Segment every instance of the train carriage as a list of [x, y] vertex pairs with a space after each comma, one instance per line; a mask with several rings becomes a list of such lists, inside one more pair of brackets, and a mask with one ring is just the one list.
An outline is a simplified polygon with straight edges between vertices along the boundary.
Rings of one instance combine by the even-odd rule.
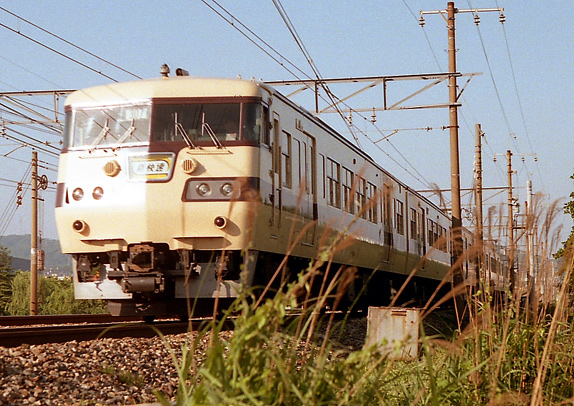
[[403, 184], [330, 127], [264, 83], [237, 79], [213, 79], [165, 75], [161, 78], [106, 85], [78, 91], [67, 98], [64, 144], [59, 165], [56, 217], [63, 253], [73, 254], [76, 298], [107, 300], [112, 314], [181, 314], [187, 311], [186, 299], [198, 300], [199, 308], [211, 309], [215, 298], [227, 304], [245, 288], [268, 282], [274, 271], [269, 269], [289, 252], [294, 269], [316, 256], [327, 236], [343, 230], [354, 238], [354, 244], [336, 254], [335, 262], [360, 269], [359, 283], [370, 280], [365, 296], [371, 304], [384, 304], [416, 265], [420, 266], [409, 295], [424, 300], [448, 271], [451, 260], [448, 238], [450, 219], [441, 209]]

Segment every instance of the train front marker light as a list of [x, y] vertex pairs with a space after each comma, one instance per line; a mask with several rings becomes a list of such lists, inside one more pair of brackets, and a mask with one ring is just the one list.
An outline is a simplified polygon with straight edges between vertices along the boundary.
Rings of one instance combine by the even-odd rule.
[[80, 188], [75, 188], [72, 193], [72, 197], [75, 201], [79, 201], [83, 198], [84, 194], [84, 191]]
[[227, 220], [225, 217], [221, 216], [217, 216], [214, 220], [214, 224], [217, 228], [221, 229], [225, 228], [227, 224]]

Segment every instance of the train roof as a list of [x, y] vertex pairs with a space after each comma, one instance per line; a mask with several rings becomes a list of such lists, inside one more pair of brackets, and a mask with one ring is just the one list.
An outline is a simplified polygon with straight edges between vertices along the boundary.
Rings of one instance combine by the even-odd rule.
[[115, 105], [149, 100], [155, 98], [173, 98], [212, 97], [255, 97], [262, 98], [266, 95], [271, 95], [278, 98], [312, 120], [353, 151], [367, 160], [407, 190], [425, 200], [439, 211], [445, 212], [433, 202], [420, 194], [398, 179], [380, 165], [365, 151], [355, 145], [322, 120], [272, 87], [262, 82], [256, 82], [252, 80], [181, 76], [172, 76], [134, 81], [114, 83], [106, 85], [102, 85], [75, 91], [66, 100], [66, 106], [72, 105], [90, 107], [90, 106]]
[[127, 103], [140, 100], [149, 100], [155, 98], [200, 97], [263, 97], [263, 90], [259, 83], [253, 81], [236, 79], [206, 78], [202, 77], [174, 76], [135, 81], [108, 84], [75, 91], [66, 100], [66, 106], [72, 105], [83, 106]]

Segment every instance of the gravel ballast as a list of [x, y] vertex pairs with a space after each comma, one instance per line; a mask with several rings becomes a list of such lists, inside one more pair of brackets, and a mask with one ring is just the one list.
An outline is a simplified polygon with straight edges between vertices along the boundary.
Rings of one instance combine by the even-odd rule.
[[[179, 359], [181, 355], [181, 346], [197, 336], [193, 333], [166, 336], [164, 340], [158, 337], [152, 338], [133, 338], [113, 339], [109, 338], [80, 342], [73, 341], [58, 344], [28, 345], [12, 348], [0, 347], [0, 405], [117, 405], [156, 402], [153, 390], [159, 390], [169, 398], [175, 396], [178, 384], [178, 375], [168, 345]], [[197, 357], [201, 357], [201, 352], [205, 350], [208, 338], [206, 336], [197, 350]], [[232, 332], [222, 332], [222, 339], [230, 338]]]

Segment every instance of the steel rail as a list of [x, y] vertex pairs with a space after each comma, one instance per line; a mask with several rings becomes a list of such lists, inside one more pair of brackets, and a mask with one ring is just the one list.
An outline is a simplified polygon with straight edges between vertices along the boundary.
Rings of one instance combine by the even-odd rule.
[[140, 316], [119, 317], [115, 317], [108, 314], [97, 314], [79, 315], [69, 314], [67, 315], [38, 315], [32, 316], [28, 315], [24, 316], [4, 316], [0, 317], [0, 326], [27, 326], [43, 324], [70, 324], [93, 323], [116, 323], [138, 321], [142, 319]]
[[[207, 319], [195, 319], [187, 322], [162, 321], [150, 324], [142, 321], [131, 323], [107, 323], [76, 325], [68, 325], [24, 327], [9, 327], [0, 329], [0, 346], [7, 347], [17, 347], [24, 344], [31, 345], [36, 345], [52, 343], [62, 343], [72, 341], [88, 341], [103, 338], [123, 338], [127, 337], [140, 338], [150, 338], [161, 334], [165, 335], [185, 333], [189, 331], [197, 331], [205, 325]], [[232, 322], [225, 324], [224, 328], [231, 328]]]

